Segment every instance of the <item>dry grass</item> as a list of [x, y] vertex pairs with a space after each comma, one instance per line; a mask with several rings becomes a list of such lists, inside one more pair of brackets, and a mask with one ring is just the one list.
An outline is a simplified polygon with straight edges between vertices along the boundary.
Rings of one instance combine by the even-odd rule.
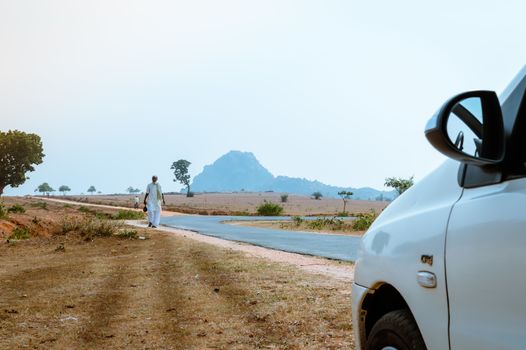
[[[353, 349], [350, 302], [350, 284], [315, 275], [307, 274], [293, 267], [245, 256], [241, 253], [156, 231], [137, 230], [139, 235], [149, 235], [147, 240], [124, 240], [114, 237], [97, 237], [88, 243], [77, 233], [44, 237], [37, 235], [15, 245], [0, 243], [0, 348], [73, 349], [253, 349], [261, 348], [288, 349]], [[48, 210], [51, 214], [64, 209], [50, 205]], [[47, 220], [42, 209], [40, 220]], [[55, 230], [61, 229], [57, 219]]]
[[[284, 208], [284, 215], [335, 215], [342, 211], [342, 203], [341, 199], [324, 198], [320, 200], [315, 200], [307, 196], [289, 195], [287, 203], [280, 203], [281, 193], [219, 193], [217, 194], [196, 194], [193, 198], [188, 198], [183, 195], [166, 195], [166, 209], [190, 214], [213, 215], [243, 215], [256, 214], [258, 206], [266, 201], [281, 204]], [[125, 195], [119, 196], [101, 196], [65, 197], [74, 200], [86, 200], [91, 203], [132, 207], [134, 196]], [[347, 211], [353, 213], [368, 212], [372, 209], [376, 212], [380, 212], [387, 206], [388, 202], [350, 200], [347, 205]]]
[[225, 223], [242, 226], [267, 228], [274, 229], [279, 229], [291, 231], [323, 233], [338, 234], [358, 236], [361, 236], [366, 232], [362, 230], [355, 230], [352, 224], [352, 220], [344, 219], [342, 225], [336, 224], [334, 225], [328, 224], [320, 226], [310, 225], [308, 222], [304, 221], [299, 224], [297, 224], [291, 221], [264, 221], [260, 220], [256, 221], [225, 221]]

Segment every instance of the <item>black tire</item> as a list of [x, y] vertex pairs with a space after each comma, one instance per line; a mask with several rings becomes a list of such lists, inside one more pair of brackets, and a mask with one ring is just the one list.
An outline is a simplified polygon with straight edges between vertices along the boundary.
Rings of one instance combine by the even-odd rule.
[[381, 350], [390, 347], [399, 350], [426, 350], [426, 347], [417, 325], [409, 310], [397, 310], [388, 313], [382, 317], [376, 322], [371, 331], [366, 343], [366, 350]]

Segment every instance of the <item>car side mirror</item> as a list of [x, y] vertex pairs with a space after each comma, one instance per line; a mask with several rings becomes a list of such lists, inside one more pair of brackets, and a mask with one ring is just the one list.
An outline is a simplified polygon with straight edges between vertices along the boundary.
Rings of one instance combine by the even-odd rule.
[[438, 151], [451, 158], [466, 163], [480, 165], [498, 164], [503, 161], [505, 153], [505, 137], [502, 113], [499, 101], [495, 91], [473, 91], [460, 94], [446, 101], [437, 113], [427, 122], [425, 133], [427, 139]]

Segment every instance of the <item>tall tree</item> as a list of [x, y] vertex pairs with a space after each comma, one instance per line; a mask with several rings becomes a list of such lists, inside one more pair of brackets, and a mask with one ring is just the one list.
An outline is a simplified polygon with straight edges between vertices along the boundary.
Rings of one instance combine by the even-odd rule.
[[35, 192], [38, 192], [37, 191], [48, 196], [51, 194], [49, 193], [56, 191], [46, 182], [44, 182], [35, 189]]
[[346, 205], [349, 198], [350, 200], [350, 196], [354, 195], [353, 194], [353, 192], [346, 191], [342, 191], [338, 192], [338, 194], [342, 199], [343, 201], [343, 213], [347, 212], [346, 211]]
[[314, 192], [312, 195], [314, 199], [319, 200], [323, 197], [323, 194], [321, 192], [317, 191], [318, 192]]
[[398, 178], [394, 177], [386, 178], [385, 181], [385, 186], [393, 188], [397, 191], [398, 195], [400, 195], [408, 189], [414, 184], [413, 177], [412, 175], [409, 179]]
[[192, 164], [189, 161], [182, 159], [172, 163], [171, 169], [174, 170], [174, 174], [175, 178], [173, 181], [175, 182], [179, 182], [187, 187], [187, 197], [190, 197], [190, 181], [191, 177], [188, 173], [189, 166]]
[[135, 188], [131, 186], [130, 186], [125, 190], [129, 193], [132, 194], [139, 193], [141, 190], [137, 188]]
[[88, 188], [87, 192], [91, 193], [92, 194], [96, 192], [97, 191], [95, 187], [92, 185]]
[[59, 187], [59, 191], [63, 193], [64, 197], [66, 194], [66, 192], [72, 191], [71, 190], [67, 185], [63, 185]]
[[11, 130], [7, 132], [0, 132], [0, 197], [6, 186], [17, 187], [25, 182], [28, 178], [25, 173], [34, 171], [34, 165], [41, 164], [44, 156], [43, 152], [43, 148], [40, 136], [16, 130]]

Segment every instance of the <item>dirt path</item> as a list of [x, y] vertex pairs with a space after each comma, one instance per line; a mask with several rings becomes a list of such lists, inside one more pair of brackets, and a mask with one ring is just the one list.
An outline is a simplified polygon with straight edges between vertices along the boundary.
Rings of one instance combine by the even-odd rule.
[[[220, 247], [198, 242], [187, 233], [164, 232], [159, 230], [140, 231], [150, 237], [145, 240], [126, 240], [115, 238], [98, 238], [88, 243], [75, 236], [56, 236], [44, 239], [35, 238], [15, 245], [0, 244], [0, 349], [293, 349], [353, 349], [350, 301], [351, 284], [319, 275], [307, 274], [289, 265], [274, 263], [269, 260], [246, 256], [228, 246]], [[62, 253], [54, 250], [61, 242], [66, 249]]]
[[[190, 238], [197, 241], [223, 248], [227, 248], [246, 253], [249, 256], [263, 258], [276, 262], [293, 265], [307, 272], [321, 274], [344, 281], [352, 282], [354, 278], [354, 267], [352, 264], [345, 262], [332, 261], [327, 259], [285, 252], [252, 245], [239, 243], [205, 235], [203, 235], [193, 232], [162, 226], [156, 230], [159, 230], [170, 233], [180, 237]], [[127, 221], [127, 224], [142, 228], [146, 227], [145, 223], [134, 221]]]
[[[86, 202], [80, 202], [53, 198], [39, 197], [35, 197], [35, 198], [48, 201], [59, 203], [75, 205], [79, 205], [86, 206], [103, 208], [110, 209], [133, 210], [131, 211], [142, 211], [142, 209], [136, 209], [128, 207], [115, 206], [109, 205], [97, 204]], [[162, 212], [162, 216], [166, 216], [187, 215], [187, 214], [163, 210]]]

